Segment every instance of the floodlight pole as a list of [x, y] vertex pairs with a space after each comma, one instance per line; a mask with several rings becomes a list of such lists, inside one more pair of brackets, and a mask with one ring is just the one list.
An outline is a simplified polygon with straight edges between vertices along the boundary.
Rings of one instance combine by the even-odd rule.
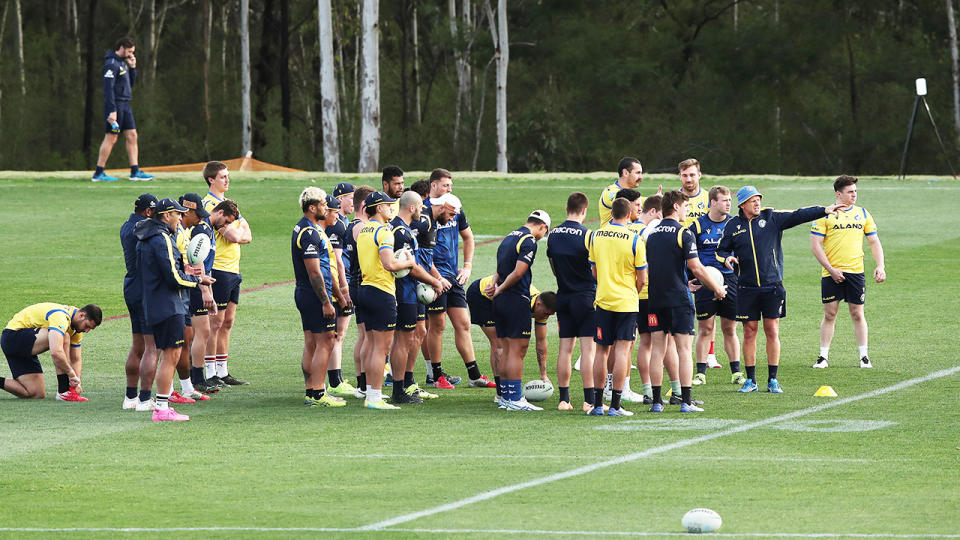
[[921, 104], [922, 103], [931, 122], [941, 150], [941, 152], [951, 171], [953, 178], [957, 180], [957, 175], [955, 172], [938, 129], [933, 118], [929, 105], [924, 97], [927, 93], [926, 81], [923, 77], [916, 79], [916, 96], [913, 109], [908, 126], [907, 135], [898, 179], [905, 179], [905, 169], [909, 147], [917, 114]]

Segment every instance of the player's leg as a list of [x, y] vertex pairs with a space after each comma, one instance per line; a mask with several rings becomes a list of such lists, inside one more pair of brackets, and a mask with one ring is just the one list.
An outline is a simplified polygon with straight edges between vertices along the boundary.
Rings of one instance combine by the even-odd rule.
[[777, 380], [778, 369], [781, 346], [779, 336], [779, 318], [764, 318], [763, 320], [763, 328], [766, 340], [766, 348], [768, 367], [768, 389], [772, 392], [777, 392], [772, 388], [779, 387]]
[[157, 396], [153, 417], [153, 421], [184, 421], [189, 420], [189, 416], [176, 413], [173, 408], [169, 406], [171, 396], [167, 392], [172, 386], [172, 381], [180, 356], [181, 346], [165, 347], [161, 345], [159, 354], [160, 362], [156, 370]]
[[663, 412], [662, 389], [664, 364], [668, 343], [667, 334], [659, 329], [650, 334], [651, 349], [649, 365], [649, 370], [650, 380], [652, 387], [652, 402], [651, 412]]
[[[307, 382], [308, 388], [312, 389], [313, 397], [315, 401], [322, 405], [327, 405], [324, 399], [325, 393], [325, 380], [330, 356], [334, 345], [335, 337], [335, 321], [332, 319], [323, 319], [330, 322], [331, 328], [318, 332], [313, 332], [313, 339], [314, 343], [309, 380]], [[336, 399], [339, 404], [342, 400]]]
[[641, 380], [643, 393], [646, 398], [644, 402], [648, 404], [652, 401], [652, 387], [650, 375], [651, 341], [651, 334], [648, 330], [639, 334], [636, 346], [636, 362], [637, 370]]
[[131, 167], [133, 166], [137, 166], [139, 162], [138, 159], [139, 154], [138, 143], [138, 134], [136, 129], [129, 129], [123, 131], [127, 153]]
[[194, 335], [192, 324], [193, 316], [187, 316], [190, 323], [186, 327], [184, 333], [184, 345], [180, 349], [180, 356], [176, 368], [177, 376], [181, 383], [181, 392], [178, 393], [173, 390], [173, 383], [171, 382], [170, 394], [172, 402], [177, 403], [181, 402], [188, 403], [193, 399], [189, 395], [193, 393], [193, 389], [190, 379], [190, 368], [191, 362], [190, 357]]
[[576, 338], [572, 337], [560, 337], [558, 345], [558, 355], [556, 368], [557, 374], [558, 387], [569, 387], [572, 371], [571, 363], [573, 350], [575, 345]]
[[442, 368], [442, 346], [443, 334], [446, 323], [446, 308], [441, 311], [429, 311], [433, 306], [428, 306], [428, 321], [427, 334], [425, 340], [425, 344], [431, 364], [432, 377], [436, 385], [439, 378], [443, 375], [439, 372]]
[[[670, 391], [667, 395], [671, 396], [671, 404], [678, 404], [681, 388], [679, 366], [679, 359], [677, 355], [675, 341], [672, 334], [666, 332], [666, 338], [667, 342], [664, 354], [663, 364], [663, 368], [667, 373], [670, 385]], [[672, 399], [675, 395], [678, 399]]]
[[38, 355], [48, 349], [49, 329], [45, 328], [35, 333], [32, 329], [15, 330], [9, 329], [4, 329], [0, 338], [0, 347], [7, 360], [11, 373], [11, 378], [0, 378], [0, 388], [20, 398], [31, 399], [41, 399], [45, 397], [45, 389], [43, 372]]
[[681, 386], [681, 412], [700, 412], [704, 410], [693, 404], [691, 392], [692, 386], [691, 382], [692, 378], [693, 368], [692, 348], [694, 335], [679, 331], [673, 335], [679, 366]]
[[139, 367], [144, 351], [144, 339], [142, 333], [133, 333], [131, 345], [125, 364], [126, 386], [125, 400], [123, 406], [124, 409], [136, 407], [137, 387], [139, 379]]
[[[391, 402], [395, 404], [410, 403], [418, 404], [424, 402], [421, 397], [408, 395], [405, 391], [406, 387], [404, 383], [407, 379], [407, 368], [409, 364], [409, 355], [411, 347], [414, 342], [414, 332], [416, 328], [417, 304], [397, 304], [397, 328], [391, 345], [389, 359], [394, 382], [393, 383]], [[412, 369], [410, 375], [412, 378]]]
[[503, 396], [508, 402], [507, 408], [511, 409], [511, 404], [515, 407], [519, 406], [520, 410], [543, 410], [539, 407], [531, 405], [523, 398], [523, 388], [522, 384], [523, 372], [523, 359], [528, 349], [530, 338], [505, 337], [500, 339], [503, 349], [503, 356], [499, 359], [498, 368], [501, 378], [504, 382], [504, 388], [508, 393]]
[[489, 387], [488, 383], [490, 382], [481, 372], [477, 363], [470, 330], [470, 323], [469, 312], [466, 306], [460, 307], [452, 307], [448, 307], [447, 313], [454, 329], [455, 344], [467, 370], [470, 386], [479, 387]]
[[586, 413], [591, 409], [595, 400], [595, 394], [598, 390], [594, 377], [594, 360], [597, 354], [597, 346], [592, 336], [583, 336], [579, 338], [580, 347], [581, 377], [584, 390], [584, 403], [583, 408]]
[[206, 379], [204, 372], [204, 365], [207, 354], [207, 346], [210, 340], [211, 331], [210, 326], [212, 316], [207, 314], [201, 315], [194, 313], [192, 317], [193, 330], [194, 334], [190, 349], [190, 354], [191, 360], [189, 370], [191, 383], [194, 389], [202, 393], [215, 393], [219, 390], [216, 386], [208, 385]]
[[301, 357], [301, 366], [306, 392], [305, 404], [309, 404], [308, 402], [313, 395], [311, 382], [313, 377], [314, 366], [313, 365], [316, 354], [317, 340], [314, 333], [308, 330], [304, 330], [304, 345]]
[[503, 377], [501, 368], [502, 356], [506, 352], [501, 349], [504, 345], [497, 339], [495, 327], [493, 326], [480, 325], [481, 330], [488, 342], [490, 348], [489, 357], [491, 372], [494, 377], [495, 384], [497, 385], [496, 392], [497, 399], [503, 395], [502, 388]]
[[351, 318], [351, 314], [341, 315], [338, 313], [334, 344], [328, 368], [328, 380], [329, 392], [334, 395], [340, 397], [346, 397], [355, 395], [355, 387], [343, 379], [342, 370], [342, 365], [343, 347], [346, 335], [348, 331]]
[[759, 320], [746, 320], [742, 322], [744, 335], [743, 338], [742, 353], [746, 375], [746, 380], [737, 392], [748, 392], [757, 391], [756, 376], [755, 372], [756, 368], [757, 339], [759, 328]]
[[829, 302], [823, 303], [823, 316], [820, 326], [820, 351], [819, 356], [814, 366], [818, 368], [827, 367], [830, 346], [835, 332], [835, 325], [839, 307], [839, 300], [835, 300]]
[[[225, 300], [221, 308], [221, 302], [215, 298], [219, 309], [215, 315], [209, 315], [210, 321], [210, 332], [205, 350], [204, 363], [205, 375], [208, 385], [220, 387], [224, 385], [217, 375], [216, 370], [216, 358], [220, 334], [222, 328], [225, 315], [225, 311], [228, 304]], [[217, 289], [214, 287], [214, 294], [217, 294]]]
[[[617, 339], [608, 355], [613, 358], [612, 387], [610, 406], [610, 411], [616, 411], [620, 414], [624, 413], [621, 404], [622, 393], [627, 389], [626, 382], [629, 375], [631, 362], [630, 362], [633, 340], [625, 340]], [[635, 328], [635, 320], [630, 326]]]
[[393, 341], [394, 330], [368, 330], [368, 352], [364, 360], [364, 372], [366, 376], [366, 404], [379, 404], [382, 400], [382, 388], [384, 376], [383, 369], [386, 356], [390, 351], [390, 347]]
[[715, 333], [715, 323], [716, 317], [712, 315], [706, 318], [698, 320], [696, 343], [696, 374], [693, 379], [692, 384], [697, 385], [706, 384], [707, 357], [711, 343], [714, 341]]
[[144, 333], [144, 352], [141, 358], [139, 369], [140, 377], [140, 390], [138, 396], [139, 401], [143, 408], [138, 406], [138, 410], [146, 411], [153, 410], [153, 403], [151, 399], [151, 393], [156, 375], [159, 356], [159, 352], [155, 342], [155, 338], [153, 334]]
[[863, 304], [858, 304], [850, 303], [849, 308], [854, 332], [858, 347], [861, 367], [872, 367], [869, 361], [868, 352], [868, 328]]
[[720, 319], [721, 332], [723, 336], [724, 349], [728, 357], [731, 374], [731, 382], [737, 384], [742, 384], [744, 377], [741, 370], [740, 355], [740, 343], [736, 331], [736, 326], [737, 322], [733, 319], [722, 317]]
[[97, 167], [105, 169], [106, 163], [119, 136], [118, 134], [106, 133], [99, 149], [98, 156]]

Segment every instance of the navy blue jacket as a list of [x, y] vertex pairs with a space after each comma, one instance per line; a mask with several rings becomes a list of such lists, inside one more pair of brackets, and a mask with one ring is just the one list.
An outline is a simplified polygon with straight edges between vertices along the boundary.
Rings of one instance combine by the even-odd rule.
[[120, 232], [120, 238], [123, 251], [126, 269], [123, 284], [123, 293], [125, 301], [132, 304], [139, 303], [142, 298], [142, 288], [137, 261], [137, 252], [136, 248], [138, 241], [134, 233], [136, 225], [141, 221], [148, 218], [132, 212], [127, 222], [122, 225]]
[[107, 51], [104, 60], [103, 74], [104, 106], [105, 115], [117, 110], [116, 102], [129, 102], [132, 98], [132, 88], [136, 80], [136, 69], [128, 67], [124, 58], [117, 56], [115, 51]]
[[730, 255], [736, 256], [739, 262], [736, 268], [740, 287], [762, 287], [778, 285], [783, 279], [782, 231], [803, 223], [812, 221], [826, 215], [824, 206], [802, 208], [795, 211], [782, 211], [769, 208], [762, 209], [757, 217], [748, 220], [741, 211], [738, 216], [731, 218], [726, 224], [716, 252], [717, 261], [723, 261]]
[[186, 315], [187, 288], [195, 288], [200, 280], [195, 276], [185, 274], [183, 261], [170, 227], [161, 221], [154, 219], [145, 219], [138, 223], [135, 229], [135, 234], [138, 240], [137, 249], [138, 265], [142, 282], [143, 297], [142, 302], [147, 325], [154, 326], [175, 315]]

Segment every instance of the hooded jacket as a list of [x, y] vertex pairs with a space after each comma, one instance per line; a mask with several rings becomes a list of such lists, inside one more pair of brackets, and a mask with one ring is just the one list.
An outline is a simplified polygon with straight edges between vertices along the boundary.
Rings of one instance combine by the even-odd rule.
[[150, 218], [140, 221], [135, 228], [135, 235], [138, 240], [136, 251], [143, 292], [142, 302], [147, 326], [154, 326], [175, 315], [186, 315], [187, 289], [197, 287], [200, 278], [185, 274], [182, 256], [177, 248], [171, 228], [160, 220]]
[[108, 50], [104, 58], [103, 78], [104, 100], [104, 107], [106, 114], [117, 110], [116, 102], [129, 102], [132, 98], [132, 88], [136, 80], [136, 69], [128, 66], [124, 58], [119, 57], [114, 50]]

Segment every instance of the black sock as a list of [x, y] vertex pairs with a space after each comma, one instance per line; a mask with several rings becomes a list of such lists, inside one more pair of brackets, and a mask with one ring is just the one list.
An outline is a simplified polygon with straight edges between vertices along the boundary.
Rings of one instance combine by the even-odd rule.
[[501, 395], [501, 378], [498, 376], [494, 376], [495, 383], [497, 388], [496, 393], [497, 391], [497, 395]]
[[707, 365], [706, 363], [701, 363], [699, 361], [696, 365], [697, 373], [700, 374], [704, 374], [706, 373]]
[[471, 380], [476, 380], [483, 376], [479, 369], [477, 362], [473, 361], [474, 362], [464, 363], [467, 370], [468, 376]]
[[104, 173], [104, 167], [97, 166], [95, 170], [95, 175], [98, 175]]
[[405, 394], [403, 384], [395, 383], [392, 387], [392, 391], [393, 401], [397, 401], [398, 398], [402, 398]]
[[130, 166], [131, 174], [135, 174], [137, 173], [139, 169], [138, 165], [132, 165]]
[[584, 398], [584, 403], [592, 404], [594, 399], [594, 388], [583, 388]]
[[432, 377], [434, 381], [438, 380], [443, 374], [442, 369], [441, 362], [431, 362], [432, 372]]
[[58, 393], [62, 393], [68, 391], [70, 387], [69, 382], [69, 376], [66, 374], [57, 374]]
[[618, 410], [621, 408], [620, 405], [622, 390], [612, 390], [612, 396], [611, 400], [610, 409], [614, 410]]
[[365, 373], [361, 372], [357, 379], [358, 383], [357, 389], [358, 388], [362, 391], [366, 392], [366, 377]]
[[755, 375], [756, 367], [755, 365], [753, 366], [746, 366], [746, 370], [747, 378], [752, 380], [756, 383], [756, 377]]
[[662, 386], [660, 385], [653, 385], [652, 388], [653, 395], [652, 399], [653, 403], [658, 403], [662, 404], [662, 396], [661, 398]]
[[331, 369], [327, 371], [327, 375], [329, 383], [331, 387], [335, 387], [339, 386], [342, 382], [342, 373], [341, 369]]
[[3, 389], [5, 384], [5, 379], [4, 377], [0, 377], [0, 389]]
[[415, 384], [414, 373], [413, 371], [407, 371], [404, 373], [403, 384], [403, 388], [407, 388]]
[[692, 404], [691, 389], [693, 387], [687, 386], [681, 386], [681, 394], [683, 403], [685, 403], [689, 405]]
[[125, 397], [128, 399], [133, 399], [137, 397], [137, 387], [126, 387]]
[[140, 402], [145, 402], [150, 400], [151, 394], [151, 390], [147, 389], [149, 390], [141, 390], [138, 397]]
[[560, 386], [559, 389], [559, 401], [570, 402], [569, 387], [564, 387]]
[[603, 407], [603, 391], [598, 388], [594, 389], [593, 396], [593, 403], [594, 407]]
[[312, 398], [314, 397], [314, 393], [313, 389], [307, 388], [305, 390], [305, 397], [308, 398]]
[[778, 365], [768, 365], [768, 382], [773, 379], [777, 379], [778, 369]]
[[741, 366], [739, 361], [733, 361], [729, 363], [730, 367], [731, 373], [735, 373], [741, 371]]
[[196, 385], [204, 381], [204, 367], [196, 367], [190, 366], [190, 377], [192, 384]]

